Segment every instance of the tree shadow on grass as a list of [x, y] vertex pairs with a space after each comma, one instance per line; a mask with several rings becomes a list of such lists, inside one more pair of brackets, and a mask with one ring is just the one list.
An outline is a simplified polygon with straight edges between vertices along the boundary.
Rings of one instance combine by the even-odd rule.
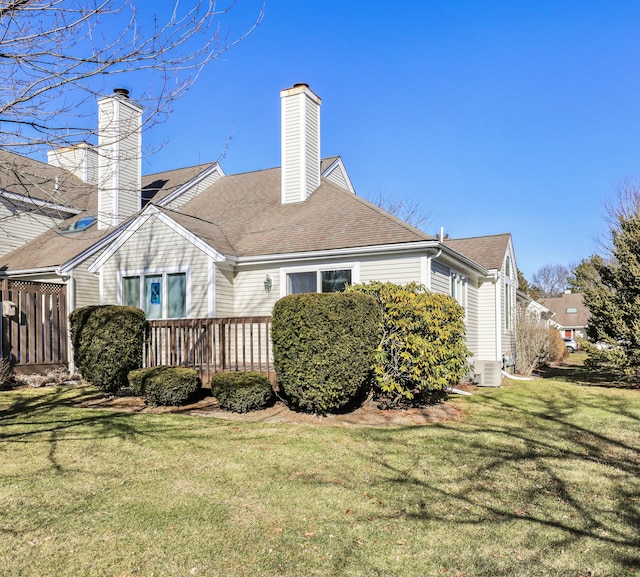
[[[637, 426], [638, 410], [628, 412], [629, 424], [611, 429], [603, 416], [602, 427], [593, 418], [581, 420], [582, 410], [597, 409], [617, 413], [617, 403], [608, 406], [608, 399], [590, 406], [570, 391], [561, 391], [550, 399], [535, 398], [528, 404], [511, 402], [498, 392], [479, 401], [490, 406], [490, 416], [464, 423], [434, 425], [421, 439], [407, 430], [373, 430], [375, 452], [368, 456], [374, 466], [386, 471], [375, 484], [400, 486], [407, 499], [393, 512], [381, 512], [382, 516], [442, 524], [443, 531], [455, 535], [479, 534], [486, 530], [499, 534], [506, 527], [528, 537], [520, 542], [516, 535], [513, 542], [491, 544], [503, 548], [526, 548], [533, 538], [545, 544], [538, 552], [531, 547], [526, 562], [538, 565], [543, 573], [550, 557], [570, 548], [587, 551], [598, 547], [606, 551], [607, 562], [623, 569], [625, 575], [640, 569], [640, 446]], [[424, 454], [429, 438], [447, 448], [439, 458], [450, 463], [426, 468]], [[476, 571], [489, 571], [488, 566], [477, 565]], [[513, 574], [492, 571], [492, 575]]]
[[619, 376], [605, 370], [594, 370], [584, 366], [584, 362], [586, 355], [582, 353], [574, 353], [565, 360], [544, 368], [539, 371], [541, 377], [584, 386], [592, 386], [609, 388], [636, 389], [640, 388], [639, 384], [631, 383], [621, 380]]
[[118, 438], [136, 441], [153, 435], [166, 434], [169, 430], [183, 436], [189, 432], [173, 423], [159, 421], [153, 422], [136, 420], [131, 413], [77, 409], [79, 399], [87, 400], [100, 397], [100, 393], [84, 387], [80, 389], [65, 385], [32, 389], [14, 390], [0, 393], [0, 452], [2, 443], [49, 443], [48, 459], [53, 469], [61, 473], [62, 468], [56, 457], [59, 442], [76, 441], [92, 441], [96, 439]]

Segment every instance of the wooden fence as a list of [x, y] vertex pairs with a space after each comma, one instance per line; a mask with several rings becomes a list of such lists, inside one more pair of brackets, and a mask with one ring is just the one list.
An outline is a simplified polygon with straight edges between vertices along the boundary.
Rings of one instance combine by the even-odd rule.
[[227, 371], [256, 371], [268, 376], [271, 381], [275, 383], [275, 373], [272, 362], [271, 343], [271, 316], [247, 317], [159, 320], [148, 320], [149, 332], [145, 348], [144, 365], [148, 367], [167, 365], [192, 367], [198, 370], [204, 387], [208, 387], [211, 376], [215, 373]]
[[0, 316], [0, 358], [10, 360], [17, 372], [41, 372], [59, 367], [66, 367], [68, 362], [68, 331], [66, 289], [65, 285], [46, 283], [32, 283], [4, 279], [0, 281], [0, 301], [2, 310]]

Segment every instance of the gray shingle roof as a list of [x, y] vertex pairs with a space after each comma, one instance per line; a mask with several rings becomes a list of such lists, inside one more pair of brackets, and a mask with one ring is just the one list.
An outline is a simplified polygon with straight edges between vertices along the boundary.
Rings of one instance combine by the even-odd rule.
[[66, 170], [20, 155], [0, 149], [0, 189], [7, 192], [27, 197], [34, 200], [43, 201], [57, 205], [82, 210], [97, 207], [97, 198], [95, 188], [87, 184]]
[[104, 235], [114, 230], [98, 230], [95, 224], [86, 230], [69, 233], [62, 232], [64, 227], [88, 215], [84, 212], [67, 220], [59, 227], [55, 227], [50, 229], [25, 245], [0, 258], [0, 270], [26, 270], [47, 268], [53, 268], [61, 265], [72, 259], [101, 239]]
[[[206, 242], [223, 255], [234, 257], [245, 257], [417, 242], [433, 240], [431, 236], [409, 225], [356, 195], [324, 179], [318, 189], [304, 202], [282, 205], [280, 167], [254, 172], [225, 176], [177, 211], [163, 208], [165, 213]], [[50, 230], [27, 245], [0, 259], [0, 267], [6, 270], [20, 270], [54, 267], [68, 262], [106, 234], [95, 227], [72, 234], [61, 234], [59, 230]], [[144, 177], [147, 185], [161, 179], [166, 180], [174, 189], [199, 173], [209, 165], [198, 166]], [[329, 164], [336, 159], [332, 158], [324, 161]], [[167, 188], [158, 189], [164, 194]]]
[[496, 235], [458, 239], [448, 239], [444, 241], [445, 245], [481, 265], [487, 269], [500, 269], [503, 263], [511, 236], [509, 233], [505, 233]]
[[228, 241], [235, 257], [325, 250], [433, 240], [431, 236], [407, 224], [361, 198], [324, 179], [319, 187], [306, 201], [282, 205], [281, 200], [281, 170], [277, 168], [224, 177], [180, 209], [181, 213], [218, 226]]

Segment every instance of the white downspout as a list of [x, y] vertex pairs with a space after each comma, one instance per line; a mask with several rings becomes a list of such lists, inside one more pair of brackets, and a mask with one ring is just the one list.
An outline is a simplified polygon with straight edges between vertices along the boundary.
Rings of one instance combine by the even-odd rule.
[[500, 276], [497, 271], [494, 275], [495, 297], [496, 307], [495, 305], [496, 327], [496, 344], [495, 359], [502, 364], [502, 327], [501, 323], [502, 319], [501, 308], [501, 289]]
[[[75, 310], [75, 283], [74, 270], [72, 270], [66, 280], [67, 290], [67, 311], [68, 315]], [[68, 324], [67, 339], [68, 361], [68, 370], [71, 375], [77, 371], [73, 360], [74, 356], [71, 335], [70, 327]]]
[[426, 254], [424, 262], [425, 270], [422, 275], [423, 284], [429, 292], [432, 292], [432, 268], [431, 264], [433, 259], [439, 258], [442, 253], [442, 248], [439, 248], [435, 254]]

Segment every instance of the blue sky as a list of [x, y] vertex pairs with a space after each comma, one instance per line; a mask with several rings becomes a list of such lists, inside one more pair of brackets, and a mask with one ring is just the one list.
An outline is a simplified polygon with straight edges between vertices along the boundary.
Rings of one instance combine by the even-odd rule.
[[[280, 90], [305, 81], [321, 98], [322, 156], [341, 155], [358, 194], [366, 197], [382, 191], [389, 196], [415, 199], [430, 216], [426, 231], [434, 234], [441, 226], [454, 238], [512, 232], [519, 267], [528, 278], [545, 263], [571, 264], [598, 250], [597, 238], [604, 233], [602, 201], [611, 196], [617, 183], [624, 177], [636, 177], [640, 163], [640, 2], [539, 1], [403, 1], [395, 4], [377, 1], [267, 0], [263, 21], [253, 34], [206, 69], [193, 89], [177, 103], [169, 120], [145, 133], [145, 144], [163, 147], [143, 163], [146, 173], [218, 159], [228, 143], [221, 165], [228, 174], [280, 165]], [[220, 25], [233, 36], [247, 29], [261, 8], [262, 0], [240, 0]]]

